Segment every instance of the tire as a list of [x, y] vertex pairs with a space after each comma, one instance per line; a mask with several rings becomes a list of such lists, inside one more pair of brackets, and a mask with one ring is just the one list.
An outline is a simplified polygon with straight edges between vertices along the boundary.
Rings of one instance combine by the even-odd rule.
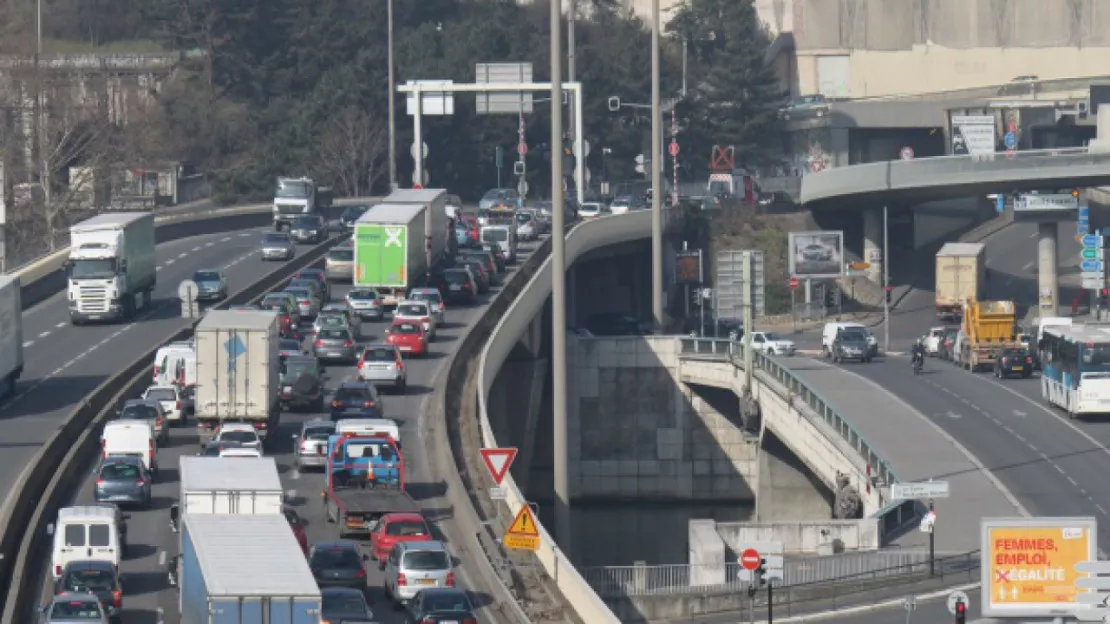
[[396, 388], [398, 394], [402, 395], [406, 394], [407, 384], [407, 380], [403, 380], [399, 383], [398, 383]]

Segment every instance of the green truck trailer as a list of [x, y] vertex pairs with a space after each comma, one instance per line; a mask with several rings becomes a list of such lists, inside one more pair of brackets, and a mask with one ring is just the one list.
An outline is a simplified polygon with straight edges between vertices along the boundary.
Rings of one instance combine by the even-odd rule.
[[427, 255], [425, 251], [425, 207], [418, 205], [380, 204], [367, 211], [354, 223], [354, 262], [353, 285], [358, 287], [375, 289], [383, 300], [383, 306], [393, 306], [405, 297], [408, 290], [423, 280], [427, 271]]

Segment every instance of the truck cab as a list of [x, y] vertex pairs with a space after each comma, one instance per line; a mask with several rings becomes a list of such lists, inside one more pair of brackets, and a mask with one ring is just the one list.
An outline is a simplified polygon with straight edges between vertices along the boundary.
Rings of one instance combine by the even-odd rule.
[[332, 205], [332, 193], [330, 188], [317, 186], [312, 178], [302, 177], [298, 178], [280, 177], [277, 179], [273, 203], [273, 222], [275, 230], [289, 229], [292, 223], [300, 216], [317, 214]]
[[153, 215], [146, 213], [104, 213], [73, 226], [70, 230], [70, 253], [63, 267], [67, 277], [67, 294], [71, 322], [126, 320], [148, 304], [156, 281], [156, 262]]

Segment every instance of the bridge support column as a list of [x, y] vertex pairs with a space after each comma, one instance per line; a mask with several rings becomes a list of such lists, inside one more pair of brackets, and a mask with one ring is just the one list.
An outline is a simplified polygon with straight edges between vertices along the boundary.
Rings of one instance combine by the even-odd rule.
[[883, 268], [882, 264], [883, 256], [882, 248], [883, 242], [883, 229], [882, 208], [863, 210], [863, 261], [869, 263], [868, 278], [875, 283], [882, 285]]
[[1057, 247], [1057, 236], [1058, 224], [1054, 222], [1043, 222], [1038, 224], [1038, 308], [1040, 317], [1057, 316], [1059, 301]]
[[543, 398], [544, 386], [549, 373], [548, 360], [544, 358], [538, 358], [527, 363], [521, 363], [522, 367], [526, 369], [529, 383], [524, 426], [519, 451], [520, 456], [514, 463], [517, 467], [514, 476], [521, 491], [525, 492], [529, 491], [530, 472], [534, 461], [536, 432]]

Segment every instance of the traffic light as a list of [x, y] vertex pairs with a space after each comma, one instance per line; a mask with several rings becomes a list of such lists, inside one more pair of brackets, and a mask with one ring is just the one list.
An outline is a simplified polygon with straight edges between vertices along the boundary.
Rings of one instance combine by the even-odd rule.
[[962, 599], [957, 599], [955, 607], [955, 624], [966, 624], [966, 614], [967, 606]]
[[885, 293], [886, 303], [889, 304], [892, 302], [892, 292], [893, 288], [888, 284], [885, 289]]
[[1080, 194], [1080, 193], [1079, 189], [1074, 189], [1070, 192], [1073, 197], [1078, 198]]
[[756, 577], [756, 581], [757, 580], [760, 587], [764, 586], [766, 583], [765, 575], [767, 570], [766, 567], [767, 562], [766, 558], [761, 558], [759, 566], [753, 573]]

